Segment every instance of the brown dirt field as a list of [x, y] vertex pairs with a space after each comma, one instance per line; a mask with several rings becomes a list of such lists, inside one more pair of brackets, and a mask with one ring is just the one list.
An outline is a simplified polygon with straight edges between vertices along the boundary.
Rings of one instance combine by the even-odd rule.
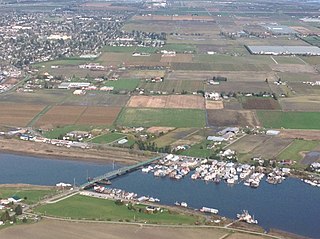
[[262, 144], [257, 147], [251, 152], [251, 156], [253, 157], [258, 156], [262, 156], [262, 157], [267, 159], [271, 159], [276, 156], [294, 140], [290, 139], [287, 139], [279, 137], [273, 137], [266, 141]]
[[306, 73], [316, 73], [316, 71], [313, 67], [309, 65], [289, 64], [274, 64], [276, 65], [271, 65], [272, 70], [278, 72], [282, 72], [299, 73], [303, 72]]
[[208, 114], [208, 122], [210, 126], [238, 126], [243, 127], [248, 126], [252, 127], [256, 126], [260, 124], [254, 112], [253, 111], [245, 110], [207, 110]]
[[207, 16], [187, 16], [189, 15], [181, 16], [168, 16], [156, 15], [152, 15], [150, 16], [134, 16], [133, 19], [134, 20], [154, 21], [213, 21], [213, 17]]
[[284, 138], [293, 139], [300, 138], [306, 140], [320, 140], [320, 135], [318, 130], [281, 130], [280, 135], [280, 137]]
[[243, 104], [243, 108], [246, 109], [257, 109], [274, 110], [279, 109], [280, 107], [279, 103], [275, 100], [270, 98], [247, 98]]
[[0, 124], [4, 125], [15, 126], [25, 126], [41, 111], [44, 107], [44, 105], [28, 104], [3, 103], [0, 103], [0, 107], [1, 111], [0, 116]]
[[298, 111], [310, 111], [315, 112], [313, 111], [319, 112], [320, 110], [320, 96], [317, 96], [308, 95], [304, 96], [298, 96], [287, 98], [280, 99], [280, 103], [284, 111], [293, 111], [291, 110]]
[[170, 131], [176, 129], [172, 127], [151, 127], [147, 129], [147, 132], [150, 133], [154, 134], [158, 134], [162, 132], [165, 134], [166, 133]]
[[76, 122], [76, 124], [83, 125], [111, 125], [116, 119], [121, 110], [121, 107], [99, 107], [95, 106], [97, 107], [88, 107], [81, 115]]
[[[187, 239], [207, 238], [209, 234], [211, 239], [217, 239], [230, 233], [223, 229], [211, 229], [183, 228], [177, 228], [155, 227], [143, 225], [144, 226], [98, 223], [84, 223], [56, 221], [47, 219], [43, 219], [41, 222], [29, 225], [16, 226], [7, 228], [0, 231], [0, 238], [15, 239], [19, 238], [28, 239], [54, 239], [58, 238], [65, 239], [93, 239], [91, 238], [100, 239], [151, 239], [149, 238], [165, 239], [169, 238], [182, 239], [189, 238]], [[256, 239], [260, 237], [250, 237], [249, 238]]]
[[223, 109], [224, 107], [224, 105], [222, 101], [218, 101], [207, 100], [205, 101], [206, 107], [206, 109]]
[[193, 56], [192, 58], [192, 54], [177, 54], [174, 56], [162, 56], [161, 58], [161, 62], [188, 62], [188, 63], [192, 62]]
[[45, 125], [55, 125], [53, 126], [60, 125], [70, 125], [75, 124], [81, 114], [85, 111], [87, 107], [81, 106], [54, 106], [54, 107], [50, 109], [47, 113], [40, 118], [36, 124], [36, 125], [40, 126]]
[[127, 105], [129, 107], [136, 107], [141, 108], [139, 107], [161, 108], [171, 108], [200, 109], [204, 109], [204, 98], [200, 96], [192, 95], [170, 95], [168, 96], [132, 96], [129, 101]]
[[[170, 73], [169, 72], [167, 79], [170, 80], [181, 80], [179, 79], [188, 80], [198, 80], [203, 81], [213, 77], [214, 76], [223, 76], [228, 78], [227, 82], [231, 82], [233, 83], [238, 81], [247, 83], [247, 87], [249, 87], [251, 83], [252, 82], [265, 83], [265, 79], [267, 78], [271, 81], [275, 78], [274, 74], [269, 72], [257, 72], [253, 75], [251, 71], [234, 71], [236, 72], [228, 71], [190, 71], [176, 70]], [[250, 82], [249, 86], [248, 82]]]

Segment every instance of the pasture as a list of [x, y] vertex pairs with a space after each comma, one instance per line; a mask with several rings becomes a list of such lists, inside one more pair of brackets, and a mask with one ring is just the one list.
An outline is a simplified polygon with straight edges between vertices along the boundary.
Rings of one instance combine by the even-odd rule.
[[149, 127], [156, 126], [175, 127], [179, 128], [188, 127], [205, 127], [205, 111], [197, 109], [162, 109], [140, 108], [124, 108], [120, 114], [116, 122], [117, 125], [122, 126], [133, 126], [140, 127], [138, 126]]
[[264, 127], [269, 128], [273, 128], [278, 129], [282, 128], [289, 129], [320, 129], [320, 112], [291, 112], [271, 111], [257, 111], [257, 114], [260, 121]]
[[320, 145], [320, 141], [314, 141], [298, 140], [294, 140], [290, 145], [277, 156], [277, 160], [293, 160], [299, 163], [303, 159], [304, 153], [311, 151]]
[[196, 131], [195, 129], [191, 128], [178, 128], [158, 138], [153, 141], [158, 147], [162, 147], [173, 144], [173, 143], [186, 137]]
[[119, 79], [116, 81], [109, 81], [105, 82], [104, 86], [110, 86], [114, 87], [114, 90], [119, 91], [125, 90], [126, 91], [131, 91], [135, 90], [140, 82], [140, 79]]
[[127, 105], [128, 107], [141, 108], [165, 108], [198, 109], [204, 109], [205, 107], [205, 102], [204, 97], [195, 95], [170, 95], [168, 96], [132, 96], [129, 101]]

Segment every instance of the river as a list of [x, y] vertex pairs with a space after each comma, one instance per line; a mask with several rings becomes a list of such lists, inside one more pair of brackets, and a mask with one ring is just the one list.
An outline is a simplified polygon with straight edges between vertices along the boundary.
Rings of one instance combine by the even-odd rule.
[[[259, 222], [259, 225], [267, 229], [274, 228], [310, 237], [315, 238], [320, 238], [320, 228], [318, 224], [320, 220], [320, 188], [316, 188], [305, 184], [298, 179], [293, 178], [289, 178], [279, 185], [272, 185], [268, 184], [263, 180], [258, 189], [252, 189], [241, 184], [229, 186], [225, 183], [221, 183], [217, 185], [213, 183], [206, 183], [199, 180], [195, 181], [190, 178], [190, 175], [178, 181], [167, 178], [157, 178], [150, 174], [144, 174], [139, 170], [113, 180], [113, 187], [120, 188], [130, 192], [135, 192], [139, 195], [147, 195], [159, 198], [163, 204], [173, 205], [175, 201], [186, 201], [190, 207], [197, 208], [205, 206], [219, 209], [219, 214], [230, 218], [235, 218], [236, 214], [245, 209], [252, 213]], [[17, 183], [22, 183], [42, 185], [53, 185], [59, 182], [64, 182], [80, 184], [86, 181], [87, 175], [92, 177], [103, 174], [113, 169], [114, 165], [80, 161], [49, 159], [45, 159], [27, 156], [21, 156], [10, 154], [0, 154], [0, 184], [8, 183], [12, 184]]]

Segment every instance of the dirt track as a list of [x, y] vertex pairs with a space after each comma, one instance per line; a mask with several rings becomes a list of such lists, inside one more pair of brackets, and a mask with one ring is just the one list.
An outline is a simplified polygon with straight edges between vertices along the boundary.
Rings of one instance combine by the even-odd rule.
[[[179, 239], [186, 239], [184, 238], [193, 239], [204, 238], [217, 239], [226, 236], [223, 238], [229, 238], [229, 232], [222, 229], [218, 229], [174, 228], [163, 228], [143, 226], [127, 225], [104, 224], [94, 223], [82, 223], [64, 222], [49, 220], [45, 219], [38, 223], [30, 225], [25, 225], [10, 227], [0, 231], [0, 238], [13, 239], [54, 239], [58, 238], [63, 239], [109, 239], [151, 239], [149, 238], [164, 239], [172, 238]], [[230, 238], [235, 239], [259, 239], [264, 237], [235, 233]]]

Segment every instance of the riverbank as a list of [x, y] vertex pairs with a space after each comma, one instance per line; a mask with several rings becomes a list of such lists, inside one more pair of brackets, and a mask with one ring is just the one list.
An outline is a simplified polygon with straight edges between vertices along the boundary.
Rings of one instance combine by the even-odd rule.
[[133, 164], [144, 161], [154, 156], [152, 154], [134, 150], [126, 149], [105, 147], [101, 147], [101, 149], [92, 148], [88, 149], [74, 148], [58, 147], [54, 145], [42, 143], [28, 141], [24, 141], [13, 139], [0, 139], [0, 153], [7, 153], [19, 155], [26, 155], [39, 157], [39, 156], [47, 158], [62, 159], [85, 161], [100, 163], [107, 163], [114, 162], [124, 164]]

